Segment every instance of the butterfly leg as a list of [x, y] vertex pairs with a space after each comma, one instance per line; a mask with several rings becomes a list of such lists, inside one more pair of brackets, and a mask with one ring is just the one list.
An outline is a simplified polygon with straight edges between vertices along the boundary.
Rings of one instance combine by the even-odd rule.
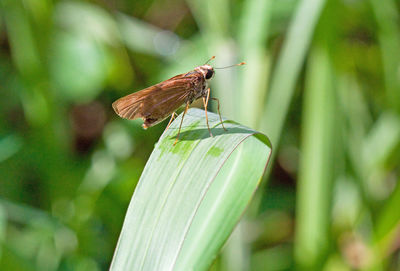
[[175, 119], [175, 115], [177, 115], [176, 112], [173, 112], [172, 114], [169, 122], [168, 125], [167, 125], [165, 130], [164, 133], [169, 129], [169, 127], [174, 119]]
[[210, 92], [210, 88], [208, 88], [207, 93], [207, 97], [202, 97], [205, 110], [206, 120], [207, 126], [210, 136], [210, 137], [214, 137], [213, 136], [210, 129], [208, 120], [207, 109], [209, 98]]
[[183, 113], [179, 128], [177, 136], [173, 145], [175, 146], [179, 138], [180, 132], [184, 117], [189, 107], [189, 102], [187, 102], [186, 105], [185, 109]]
[[225, 131], [227, 131], [227, 130], [224, 126], [220, 111], [220, 104], [219, 99], [213, 97], [210, 99], [217, 101], [217, 109], [221, 123], [222, 126]]

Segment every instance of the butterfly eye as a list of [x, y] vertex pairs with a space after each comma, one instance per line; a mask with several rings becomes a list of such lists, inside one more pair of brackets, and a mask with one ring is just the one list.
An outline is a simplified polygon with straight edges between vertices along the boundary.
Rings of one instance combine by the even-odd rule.
[[208, 69], [205, 77], [207, 80], [211, 78], [213, 76], [214, 72], [213, 70], [209, 69]]

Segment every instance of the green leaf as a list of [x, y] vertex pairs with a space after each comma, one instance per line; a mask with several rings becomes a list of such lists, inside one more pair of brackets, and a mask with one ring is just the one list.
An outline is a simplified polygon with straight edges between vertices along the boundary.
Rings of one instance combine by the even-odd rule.
[[332, 86], [333, 78], [330, 59], [325, 46], [316, 46], [311, 53], [309, 61], [303, 106], [302, 123], [302, 137], [300, 166], [299, 170], [296, 213], [295, 259], [299, 270], [321, 270], [320, 266], [329, 248], [329, 235], [331, 211], [332, 187], [335, 144], [335, 118], [336, 114], [335, 107], [335, 92]]
[[207, 270], [243, 213], [259, 183], [271, 153], [271, 144], [266, 136], [231, 121], [223, 121], [228, 131], [224, 131], [216, 114], [209, 113], [209, 123], [214, 136], [210, 138], [205, 121], [203, 110], [192, 109], [185, 115], [179, 141], [174, 147], [173, 145], [181, 118], [177, 118], [159, 140], [145, 168], [130, 204], [110, 270]]
[[265, 108], [261, 119], [263, 120], [260, 127], [262, 131], [267, 131], [273, 144], [278, 145], [282, 131], [294, 92], [296, 83], [298, 78], [311, 41], [313, 37], [315, 27], [318, 22], [320, 15], [325, 4], [326, 0], [302, 0], [299, 5], [290, 26], [273, 74]]
[[[262, 114], [266, 93], [270, 62], [265, 45], [268, 39], [271, 14], [272, 1], [268, 0], [253, 0], [244, 2], [243, 13], [239, 29], [239, 42], [243, 58], [246, 62], [251, 64], [240, 70], [242, 72], [241, 91], [239, 95], [236, 95], [239, 99], [238, 103], [240, 104], [236, 117], [242, 122], [249, 125], [254, 126], [258, 123], [259, 117]], [[253, 31], [248, 31], [250, 29]]]

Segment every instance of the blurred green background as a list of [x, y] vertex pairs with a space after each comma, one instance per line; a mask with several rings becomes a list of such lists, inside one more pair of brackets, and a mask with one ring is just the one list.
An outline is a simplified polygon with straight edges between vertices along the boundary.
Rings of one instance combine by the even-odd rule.
[[212, 96], [220, 98], [223, 115], [268, 135], [274, 147], [272, 160], [252, 205], [210, 270], [400, 270], [400, 41], [399, 0], [219, 0], [151, 0], [147, 1], [113, 0], [71, 1], [43, 0], [0, 0], [0, 270], [104, 270], [108, 269], [131, 195], [155, 143], [166, 126], [166, 121], [145, 131], [141, 127], [142, 120], [128, 121], [119, 119], [112, 111], [111, 103], [120, 97], [201, 65], [212, 56], [217, 56], [211, 64], [219, 67], [246, 61], [246, 66], [217, 71], [212, 84]]

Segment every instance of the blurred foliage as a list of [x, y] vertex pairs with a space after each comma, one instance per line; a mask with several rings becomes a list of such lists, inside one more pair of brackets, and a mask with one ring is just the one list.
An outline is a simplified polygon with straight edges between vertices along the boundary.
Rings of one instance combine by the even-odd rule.
[[113, 113], [110, 105], [117, 98], [193, 68], [216, 54], [215, 66], [219, 67], [243, 61], [248, 62], [247, 66], [217, 71], [212, 86], [212, 94], [221, 100], [223, 115], [268, 134], [274, 146], [274, 160], [247, 216], [234, 233], [211, 270], [400, 270], [400, 187], [399, 183], [400, 145], [400, 55], [399, 2], [394, 0], [221, 0], [115, 1], [0, 0], [0, 270], [106, 270], [109, 266], [128, 203], [148, 157], [167, 123], [160, 124], [146, 131], [141, 128], [141, 121], [123, 121]]

